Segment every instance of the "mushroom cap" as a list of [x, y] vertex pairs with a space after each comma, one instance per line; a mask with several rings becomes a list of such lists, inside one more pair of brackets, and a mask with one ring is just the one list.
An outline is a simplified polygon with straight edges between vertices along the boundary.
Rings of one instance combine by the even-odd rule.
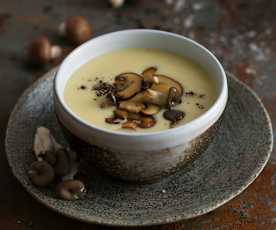
[[75, 200], [79, 199], [81, 195], [83, 195], [86, 191], [85, 186], [83, 182], [79, 180], [67, 180], [61, 182], [57, 185], [56, 190], [58, 197], [65, 200]]
[[185, 113], [183, 111], [177, 110], [167, 110], [163, 113], [163, 117], [168, 120], [172, 122], [173, 123], [175, 123], [181, 120], [185, 117]]
[[127, 99], [133, 96], [137, 93], [141, 91], [142, 82], [143, 80], [142, 76], [139, 75], [135, 73], [130, 72], [128, 73], [123, 73], [115, 77], [115, 83], [114, 83], [116, 90], [117, 88], [116, 96], [121, 99]]
[[141, 103], [137, 102], [127, 101], [123, 101], [119, 104], [119, 108], [123, 110], [125, 110], [132, 113], [138, 113], [143, 109], [145, 108], [145, 105]]
[[74, 16], [67, 19], [65, 25], [65, 35], [69, 42], [70, 42], [75, 45], [79, 45], [83, 43], [89, 39], [91, 37], [92, 33], [92, 29], [88, 22], [84, 17], [80, 16]]
[[28, 172], [29, 177], [33, 184], [37, 186], [41, 186], [41, 187], [49, 185], [54, 179], [55, 175], [54, 170], [51, 165], [47, 162], [43, 160], [41, 161], [36, 161], [32, 163], [29, 171]]
[[162, 92], [167, 93], [168, 93], [170, 88], [172, 87], [176, 88], [179, 95], [182, 96], [184, 91], [182, 85], [177, 81], [165, 75], [157, 74], [153, 75], [159, 78], [159, 84], [153, 84], [151, 87], [151, 89]]
[[150, 67], [146, 69], [142, 72], [142, 75], [144, 79], [144, 81], [154, 83], [158, 83], [154, 78], [155, 73], [157, 72], [157, 68], [155, 67]]
[[41, 36], [37, 38], [30, 44], [30, 45], [28, 49], [28, 57], [30, 61], [34, 64], [40, 65], [47, 64], [51, 59], [51, 44], [49, 40], [46, 36]]

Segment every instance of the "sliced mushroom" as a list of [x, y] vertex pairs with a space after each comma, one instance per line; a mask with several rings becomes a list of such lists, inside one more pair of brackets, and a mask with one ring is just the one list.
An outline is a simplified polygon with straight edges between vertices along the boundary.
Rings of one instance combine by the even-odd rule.
[[143, 80], [141, 76], [135, 73], [124, 73], [115, 77], [115, 81], [114, 85], [116, 90], [117, 90], [116, 95], [118, 98], [123, 99], [127, 99], [133, 96], [137, 93], [140, 92], [142, 84], [142, 80]]
[[169, 77], [164, 75], [157, 74], [153, 76], [157, 76], [159, 80], [159, 84], [153, 84], [151, 87], [151, 89], [162, 92], [167, 92], [168, 94], [169, 89], [172, 87], [176, 88], [179, 95], [182, 96], [183, 94], [183, 88], [181, 84], [177, 81]]
[[170, 109], [170, 108], [175, 106], [177, 104], [181, 103], [181, 97], [178, 93], [176, 88], [175, 87], [171, 87], [169, 90], [167, 102], [167, 108]]
[[145, 117], [141, 118], [140, 123], [137, 125], [141, 128], [149, 128], [153, 127], [156, 123], [156, 121], [153, 117], [149, 116], [150, 117]]
[[119, 119], [115, 117], [107, 117], [109, 118], [105, 118], [105, 122], [109, 124], [120, 124], [121, 123], [121, 119]]
[[122, 128], [127, 129], [133, 129], [134, 130], [138, 127], [139, 121], [135, 120], [130, 120], [126, 121], [126, 122], [122, 124]]
[[157, 73], [157, 68], [155, 67], [150, 67], [146, 69], [145, 69], [142, 74], [145, 82], [148, 82], [158, 84], [159, 82], [159, 78], [156, 76], [155, 75], [156, 71]]
[[127, 119], [130, 120], [134, 120], [139, 121], [141, 119], [141, 115], [138, 113], [128, 113], [128, 115]]
[[66, 200], [76, 200], [80, 198], [86, 191], [85, 186], [80, 180], [65, 180], [67, 181], [63, 181], [57, 185], [56, 192], [57, 190], [57, 196], [58, 194], [59, 198]]
[[120, 109], [116, 109], [115, 111], [114, 109], [114, 115], [116, 118], [125, 119], [128, 117], [128, 112], [125, 110]]
[[185, 113], [183, 111], [177, 110], [168, 110], [164, 112], [163, 115], [164, 118], [172, 122], [172, 124], [177, 122], [181, 120], [185, 117]]
[[166, 106], [168, 95], [165, 93], [150, 89], [147, 89], [147, 90], [143, 92], [143, 101], [146, 103], [151, 104], [158, 105], [162, 107]]
[[137, 102], [127, 101], [123, 101], [119, 104], [119, 108], [125, 110], [129, 112], [135, 113], [139, 113], [141, 110], [145, 108], [145, 105], [141, 103]]
[[39, 161], [36, 161], [31, 164], [31, 167], [29, 171], [28, 170], [28, 175], [33, 184], [37, 186], [41, 186], [41, 187], [49, 185], [54, 179], [55, 175], [53, 167], [50, 164], [43, 160]]
[[141, 114], [142, 113], [146, 115], [153, 115], [159, 112], [160, 111], [160, 107], [156, 105], [150, 104], [145, 108], [146, 109], [141, 110]]

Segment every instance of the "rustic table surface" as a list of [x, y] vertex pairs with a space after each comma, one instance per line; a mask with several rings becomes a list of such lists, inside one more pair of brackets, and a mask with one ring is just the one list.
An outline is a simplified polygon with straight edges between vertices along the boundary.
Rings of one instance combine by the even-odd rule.
[[[227, 70], [233, 73], [241, 80], [250, 86], [258, 93], [270, 114], [273, 124], [276, 126], [276, 1], [268, 0], [254, 0], [250, 1], [242, 0], [155, 0], [150, 1], [142, 0], [132, 0], [122, 8], [117, 10], [113, 9], [103, 0], [70, 0], [66, 1], [58, 0], [12, 0], [6, 1], [0, 0], [0, 124], [0, 136], [1, 140], [0, 151], [0, 230], [43, 229], [106, 229], [107, 227], [86, 224], [61, 216], [41, 205], [25, 192], [21, 186], [13, 177], [7, 163], [4, 147], [5, 130], [9, 115], [16, 101], [24, 89], [45, 72], [53, 66], [49, 65], [42, 69], [32, 68], [26, 65], [25, 56], [26, 46], [38, 35], [47, 35], [55, 44], [68, 45], [56, 35], [56, 26], [67, 17], [75, 14], [85, 16], [93, 26], [94, 36], [117, 30], [129, 28], [152, 28], [175, 32], [192, 38], [209, 48], [221, 61]], [[218, 229], [246, 229], [250, 230], [259, 229], [269, 230], [276, 229], [276, 152], [274, 151], [268, 164], [257, 180], [243, 193], [222, 207], [206, 215], [190, 220], [168, 225], [144, 228], [147, 229]]]

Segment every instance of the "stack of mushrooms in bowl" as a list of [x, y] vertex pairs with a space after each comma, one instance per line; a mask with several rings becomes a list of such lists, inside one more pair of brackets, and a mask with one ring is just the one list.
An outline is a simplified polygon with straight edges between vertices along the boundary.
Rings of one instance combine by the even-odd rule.
[[93, 88], [98, 96], [105, 96], [105, 100], [102, 102], [101, 107], [109, 106], [113, 106], [115, 107], [113, 116], [105, 119], [106, 123], [117, 124], [122, 124], [121, 127], [125, 129], [136, 129], [137, 127], [144, 128], [150, 128], [155, 125], [157, 121], [154, 117], [162, 109], [167, 109], [163, 114], [164, 118], [171, 121], [171, 126], [175, 125], [177, 121], [183, 119], [185, 115], [183, 111], [171, 109], [174, 106], [181, 103], [181, 98], [183, 94], [183, 88], [179, 82], [167, 76], [159, 74], [156, 74], [158, 68], [154, 67], [149, 67], [143, 71], [142, 75], [133, 72], [123, 73], [115, 77], [114, 83], [110, 84], [101, 81], [97, 84]]

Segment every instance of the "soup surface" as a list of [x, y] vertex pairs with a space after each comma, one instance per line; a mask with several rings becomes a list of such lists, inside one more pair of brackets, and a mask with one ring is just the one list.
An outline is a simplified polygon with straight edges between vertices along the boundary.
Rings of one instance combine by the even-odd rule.
[[[99, 56], [91, 60], [82, 66], [72, 74], [67, 83], [64, 92], [64, 99], [71, 111], [85, 121], [100, 128], [129, 132], [149, 132], [165, 130], [177, 126], [182, 125], [198, 117], [211, 107], [214, 102], [217, 95], [215, 86], [203, 68], [189, 60], [183, 57], [174, 54], [153, 49], [131, 48], [129, 49], [122, 49]], [[135, 95], [147, 93], [155, 95], [156, 91], [161, 83], [166, 87], [162, 81], [167, 77], [175, 81], [178, 85], [174, 85], [177, 89], [174, 89], [177, 95], [177, 100], [171, 101], [170, 107], [162, 98], [164, 104], [143, 102], [143, 111], [151, 104], [155, 110], [155, 114], [145, 115], [138, 109], [135, 113], [127, 111], [127, 113], [135, 116], [150, 117], [146, 120], [151, 124], [143, 127], [136, 122], [136, 125], [123, 128], [122, 124], [128, 122], [133, 124], [133, 120], [126, 117], [114, 119], [114, 109], [126, 111], [124, 107], [118, 106], [122, 101], [131, 100]], [[139, 86], [139, 91], [132, 95], [123, 95], [128, 99], [115, 98], [117, 104], [115, 105], [112, 96], [114, 92], [114, 88], [110, 90], [108, 86], [114, 86], [114, 81], [115, 77], [123, 73], [130, 73], [135, 75], [126, 87], [134, 84], [133, 79], [142, 79]], [[143, 80], [143, 72], [147, 68], [152, 69], [155, 77], [153, 82], [149, 83]], [[107, 95], [109, 99], [112, 103], [106, 103]], [[183, 90], [181, 93], [178, 89], [179, 84]], [[167, 118], [163, 114], [167, 110]], [[176, 113], [170, 114], [173, 109]], [[165, 96], [157, 92], [157, 95]], [[152, 85], [159, 85], [154, 88]], [[161, 89], [160, 93], [165, 93]], [[165, 78], [159, 76], [165, 76]], [[135, 103], [141, 103], [136, 101]]]

